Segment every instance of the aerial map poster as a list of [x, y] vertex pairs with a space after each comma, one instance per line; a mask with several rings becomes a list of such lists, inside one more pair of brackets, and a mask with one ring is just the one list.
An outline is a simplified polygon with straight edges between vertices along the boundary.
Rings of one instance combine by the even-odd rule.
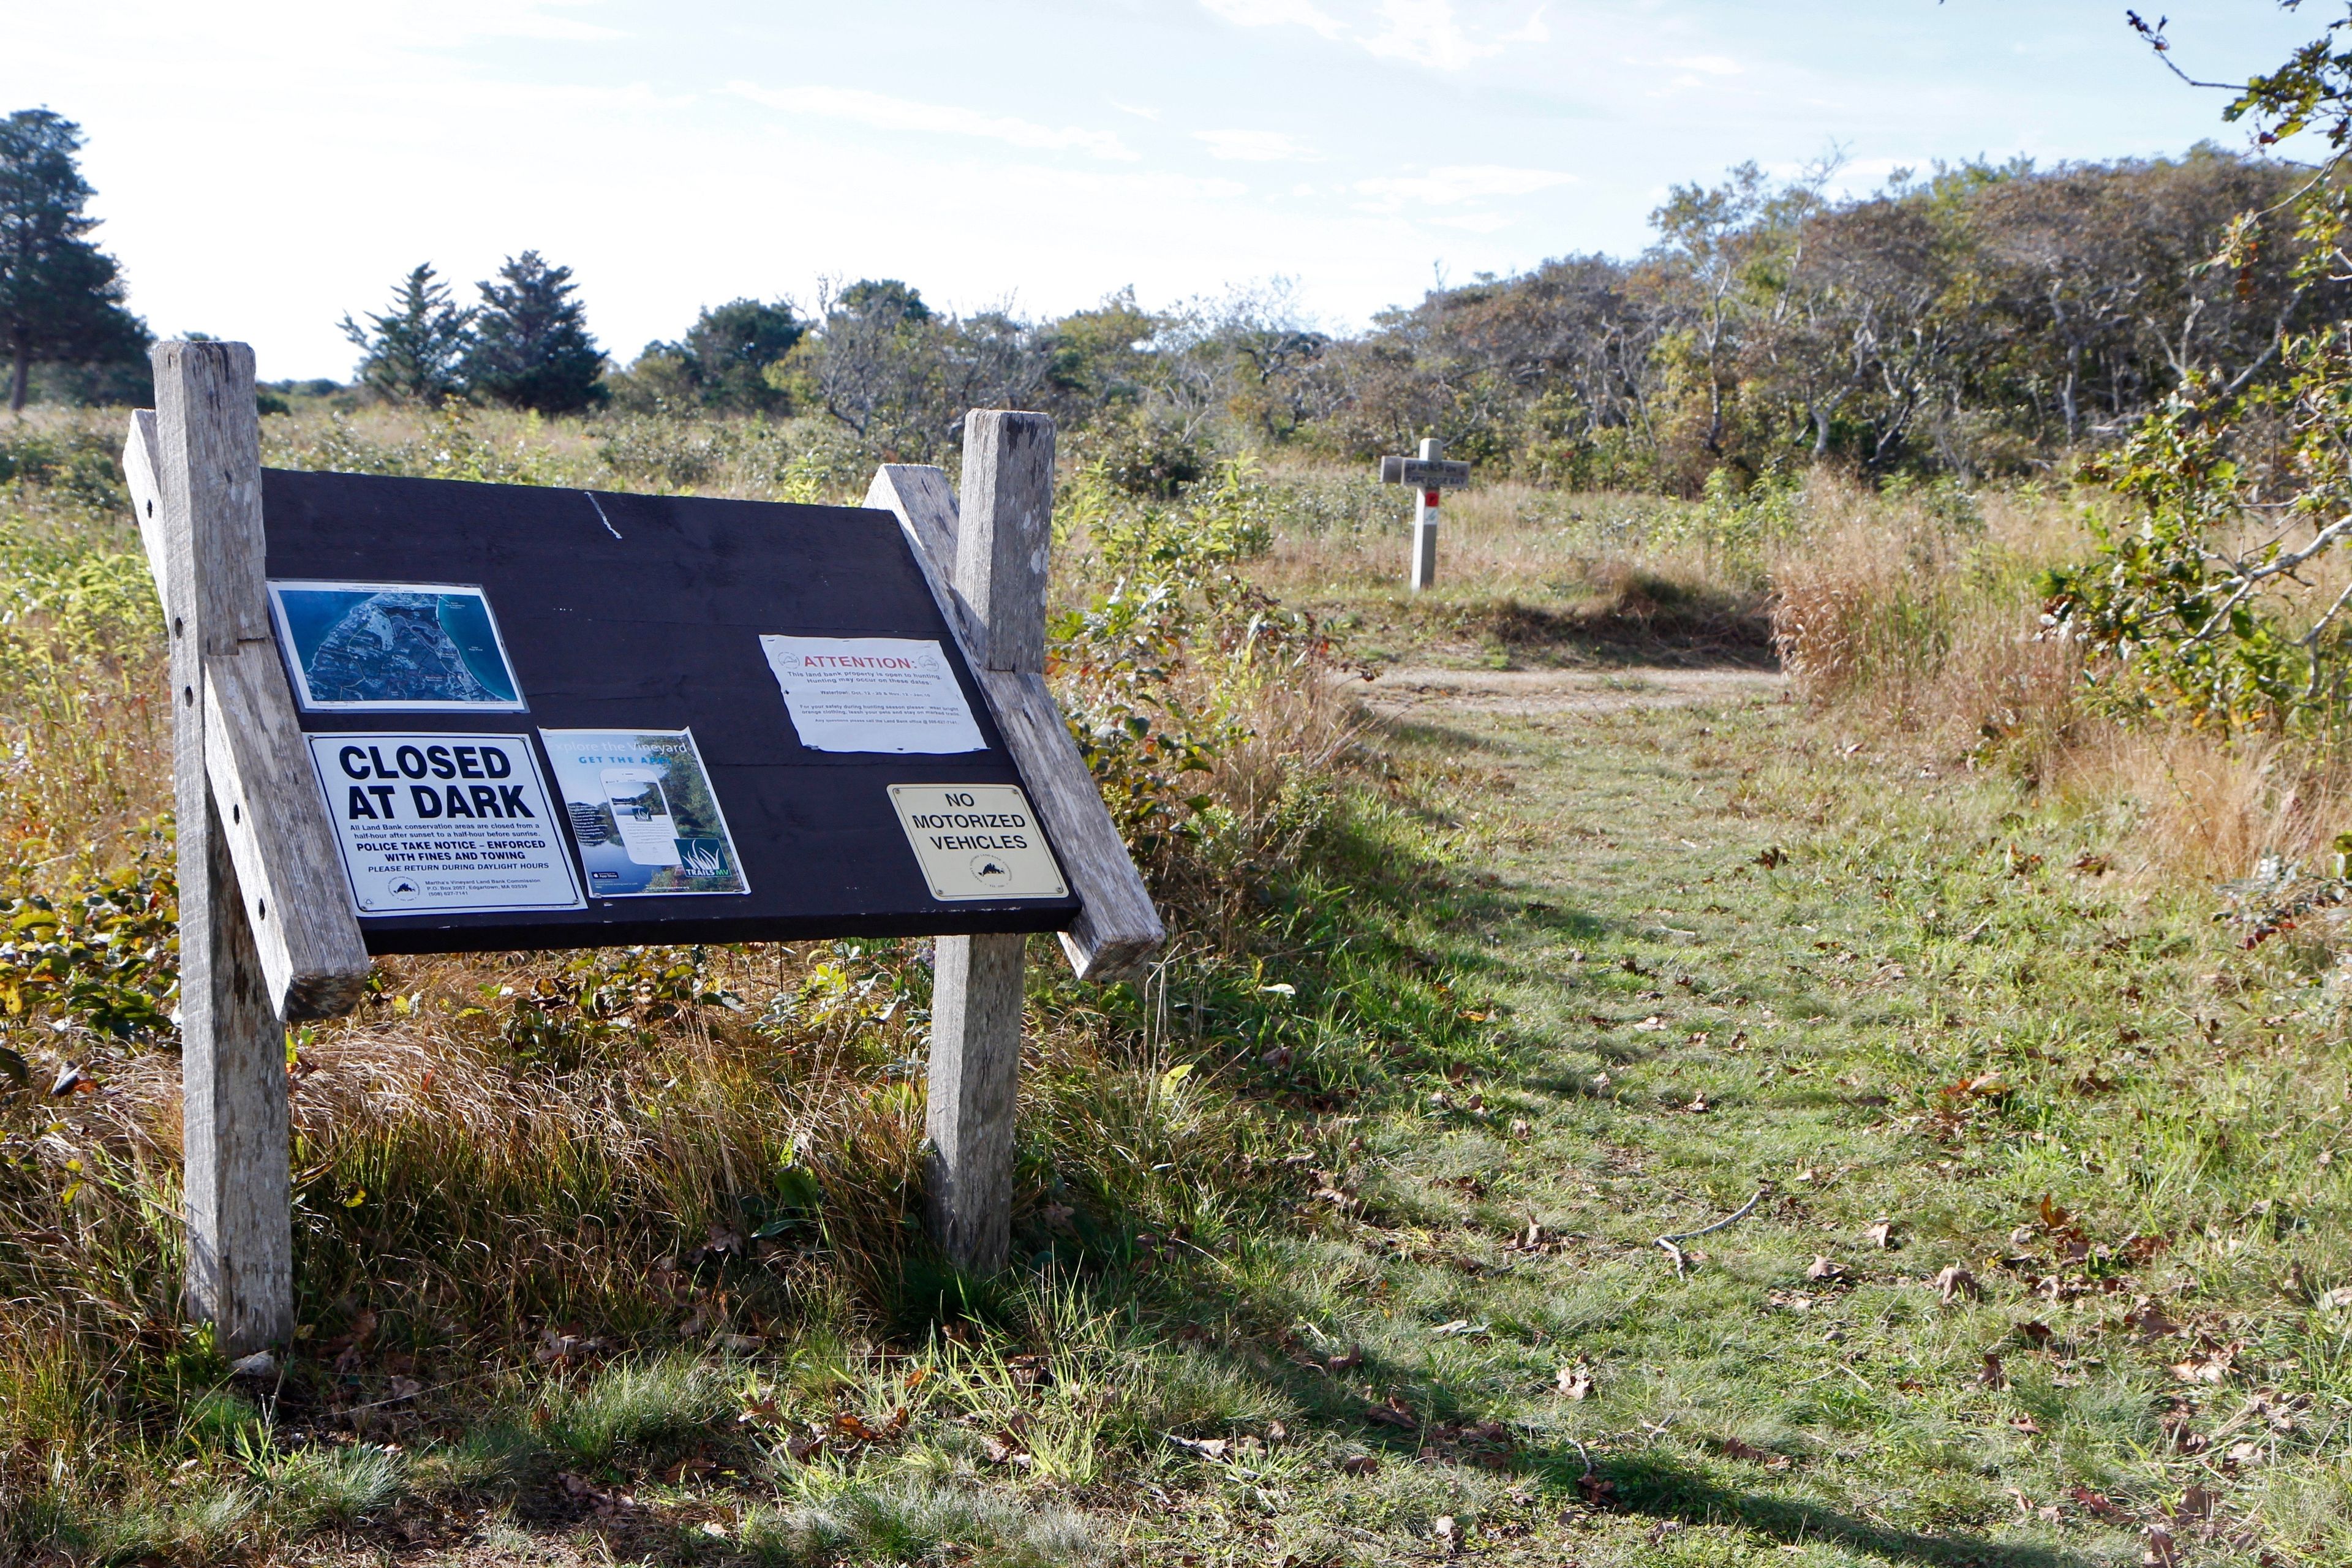
[[477, 585], [272, 581], [268, 591], [299, 703], [309, 711], [526, 710], [484, 591]]
[[541, 730], [541, 734], [555, 771], [557, 787], [594, 898], [748, 893], [749, 885], [690, 731], [633, 731]]

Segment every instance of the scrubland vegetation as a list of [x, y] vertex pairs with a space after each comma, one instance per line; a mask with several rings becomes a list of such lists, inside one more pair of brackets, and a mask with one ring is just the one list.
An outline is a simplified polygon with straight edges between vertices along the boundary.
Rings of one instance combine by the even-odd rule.
[[[2179, 161], [1946, 169], [1836, 201], [1830, 171], [1677, 189], [1640, 258], [1577, 258], [1436, 293], [1344, 341], [1301, 321], [1278, 286], [1153, 312], [1125, 293], [1053, 322], [938, 312], [903, 281], [830, 286], [814, 309], [737, 300], [614, 370], [598, 356], [565, 271], [526, 251], [470, 314], [423, 268], [362, 327], [364, 387], [280, 383], [264, 397], [267, 463], [501, 481], [854, 502], [877, 460], [953, 460], [952, 418], [974, 403], [1048, 407], [1063, 430], [1051, 674], [1089, 761], [1170, 918], [1171, 947], [1136, 984], [1081, 988], [1034, 948], [1010, 1271], [977, 1280], [945, 1267], [919, 1228], [929, 952], [911, 940], [384, 959], [357, 1015], [289, 1033], [299, 1331], [282, 1357], [236, 1369], [181, 1314], [172, 846], [158, 617], [114, 461], [122, 414], [47, 404], [0, 438], [0, 1562], [1402, 1563], [2352, 1563], [2352, 1248], [2340, 1154], [2349, 1110], [2345, 644], [2347, 205], [2337, 174], [2201, 150]], [[1402, 591], [1403, 503], [1362, 461], [1435, 430], [1480, 476], [1449, 503], [1439, 588]], [[2316, 44], [2234, 108], [2270, 135], [2352, 126], [2344, 63]], [[19, 393], [97, 395], [108, 365], [19, 346]], [[61, 211], [80, 212], [70, 125], [16, 118], [47, 134]], [[523, 350], [562, 327], [561, 386]]]
[[[1827, 468], [1688, 499], [1494, 483], [1451, 510], [1442, 590], [1402, 592], [1402, 507], [1350, 471], [1243, 454], [1157, 495], [1119, 487], [1079, 441], [1063, 478], [1055, 679], [1177, 934], [1142, 985], [1080, 989], [1039, 945], [1024, 1074], [1014, 1270], [985, 1282], [947, 1271], [916, 1229], [928, 969], [916, 942], [386, 960], [362, 1012], [291, 1037], [300, 1338], [268, 1376], [236, 1376], [178, 1316], [170, 849], [153, 605], [110, 459], [119, 416], [56, 412], [8, 435], [5, 1039], [26, 1081], [0, 1090], [0, 1507], [20, 1561], [611, 1556], [718, 1563], [1385, 1562], [1474, 1551], [1499, 1562], [1890, 1562], [2344, 1561], [2345, 1249], [2334, 1155], [2347, 1086], [2326, 897], [2291, 915], [2340, 824], [2323, 752], [2116, 711], [2043, 617], [2046, 570], [2084, 559], [2126, 503], [2097, 488], [1864, 482]], [[865, 474], [790, 425], [317, 408], [264, 422], [270, 463], [824, 500], [854, 496]], [[1400, 668], [1511, 674], [1610, 699], [1384, 719], [1381, 682]], [[1789, 699], [1650, 708], [1645, 671], [1779, 662]], [[1651, 1238], [1717, 1220], [1763, 1192], [1747, 1217], [1671, 1257]]]

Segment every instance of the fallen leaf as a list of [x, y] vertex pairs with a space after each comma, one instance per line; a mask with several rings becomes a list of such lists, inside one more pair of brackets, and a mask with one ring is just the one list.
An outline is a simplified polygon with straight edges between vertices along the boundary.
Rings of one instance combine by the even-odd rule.
[[1170, 1433], [1167, 1439], [1174, 1446], [1185, 1451], [1213, 1460], [1223, 1461], [1232, 1450], [1230, 1440], [1220, 1438], [1201, 1440], [1188, 1439]]
[[1408, 1430], [1417, 1429], [1420, 1418], [1397, 1396], [1391, 1395], [1384, 1405], [1373, 1406], [1367, 1411], [1365, 1418], [1371, 1422]]
[[1901, 1245], [1895, 1235], [1893, 1222], [1883, 1219], [1865, 1229], [1864, 1235], [1867, 1241], [1882, 1249], [1894, 1250]]
[[[1638, 1031], [1653, 1032], [1662, 1030], [1667, 1027], [1666, 1020], [1660, 1015], [1652, 1015], [1636, 1023], [1632, 1026]], [[62, 1092], [58, 1089], [52, 1092]]]
[[1717, 1445], [1717, 1450], [1728, 1458], [1758, 1464], [1771, 1469], [1787, 1469], [1793, 1464], [1790, 1457], [1761, 1448], [1733, 1436], [1720, 1439]]
[[2103, 1494], [2095, 1491], [2085, 1486], [2076, 1485], [2067, 1494], [2070, 1499], [2096, 1517], [2105, 1520], [2112, 1520], [2124, 1517], [2124, 1511]]
[[1557, 1372], [1557, 1387], [1559, 1394], [1572, 1401], [1583, 1401], [1591, 1396], [1596, 1387], [1593, 1369], [1587, 1362], [1580, 1360], [1575, 1363], [1562, 1364]]
[[1997, 1390], [2007, 1389], [2009, 1384], [2001, 1360], [1995, 1352], [1987, 1352], [1982, 1354], [1982, 1364], [1975, 1381], [1979, 1385]]
[[845, 1412], [835, 1415], [834, 1423], [835, 1427], [853, 1443], [879, 1443], [887, 1435], [870, 1426], [857, 1414]]
[[1843, 1267], [1826, 1255], [1817, 1255], [1806, 1271], [1806, 1278], [1812, 1281], [1832, 1281], [1843, 1277], [1846, 1272]]
[[673, 1486], [678, 1486], [717, 1468], [715, 1462], [704, 1457], [695, 1456], [679, 1459], [661, 1473], [665, 1483]]
[[1380, 1468], [1380, 1459], [1370, 1453], [1345, 1457], [1339, 1463], [1339, 1468], [1345, 1473], [1351, 1476], [1368, 1476], [1376, 1473]]
[[1349, 1351], [1330, 1356], [1323, 1364], [1327, 1372], [1335, 1374], [1353, 1370], [1363, 1365], [1364, 1356], [1360, 1348], [1351, 1347]]
[[2238, 1346], [2234, 1344], [2214, 1348], [2202, 1354], [2174, 1364], [2169, 1369], [2176, 1378], [2184, 1382], [2216, 1384], [2225, 1381], [2232, 1369]]
[[1588, 1472], [1579, 1478], [1578, 1486], [1589, 1505], [1595, 1507], [1608, 1507], [1616, 1490], [1614, 1480]]
[[87, 1092], [96, 1086], [78, 1065], [68, 1063], [62, 1068], [48, 1092], [52, 1099], [77, 1092]]
[[786, 1452], [794, 1462], [807, 1462], [822, 1453], [826, 1443], [823, 1435], [796, 1433], [787, 1438], [785, 1445]]
[[389, 1401], [396, 1403], [413, 1399], [422, 1393], [425, 1385], [418, 1380], [403, 1376], [394, 1376], [389, 1379]]
[[2037, 1321], [2031, 1321], [2018, 1325], [2018, 1331], [2021, 1336], [2037, 1348], [2047, 1346], [2054, 1337], [2054, 1332], [2047, 1323]]
[[2151, 1524], [2146, 1527], [2147, 1544], [2141, 1560], [2144, 1568], [2176, 1568], [2181, 1560], [2177, 1546], [2169, 1531], [2159, 1525]]
[[2218, 1502], [2217, 1494], [2200, 1484], [2192, 1484], [2186, 1489], [2181, 1501], [2173, 1511], [2175, 1517], [2202, 1519], [2210, 1517], [2215, 1511]]
[[2012, 1428], [2028, 1435], [2041, 1435], [2043, 1430], [2033, 1416], [2029, 1414], [2021, 1414], [2011, 1418], [2009, 1424]]
[[1981, 1290], [1973, 1274], [1957, 1264], [1948, 1265], [1937, 1275], [1933, 1281], [1943, 1302], [1949, 1303], [1964, 1296], [1973, 1298], [1980, 1296]]

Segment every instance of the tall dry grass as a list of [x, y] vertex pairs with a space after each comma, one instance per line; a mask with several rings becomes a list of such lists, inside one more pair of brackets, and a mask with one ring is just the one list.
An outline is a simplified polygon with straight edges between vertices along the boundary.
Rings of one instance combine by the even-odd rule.
[[2342, 757], [2281, 741], [2123, 724], [2091, 701], [2081, 649], [2044, 624], [2035, 581], [2043, 568], [2084, 558], [2095, 544], [2084, 514], [2108, 503], [2104, 496], [1998, 491], [1977, 498], [1978, 526], [1960, 528], [1902, 498], [1877, 497], [1831, 476], [1813, 476], [1804, 489], [1805, 533], [1771, 562], [1773, 636], [1782, 664], [1801, 697], [1823, 710], [1979, 767], [1999, 768], [2114, 825], [2121, 858], [2158, 877], [2206, 883], [2246, 877], [2268, 857], [2322, 869], [2332, 865], [2334, 837], [2352, 826], [2352, 767]]

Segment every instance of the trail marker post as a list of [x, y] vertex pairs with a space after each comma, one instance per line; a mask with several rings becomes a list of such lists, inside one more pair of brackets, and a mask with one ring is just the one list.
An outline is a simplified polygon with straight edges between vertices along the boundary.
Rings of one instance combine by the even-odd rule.
[[1410, 584], [1415, 592], [1433, 586], [1436, 574], [1436, 550], [1442, 490], [1465, 488], [1470, 483], [1470, 464], [1444, 459], [1442, 443], [1433, 437], [1422, 441], [1418, 458], [1387, 455], [1381, 458], [1380, 476], [1382, 483], [1412, 485], [1417, 493], [1412, 535]]
[[180, 875], [188, 1309], [235, 1357], [288, 1342], [295, 1327], [285, 1025], [349, 1012], [363, 995], [372, 955], [877, 935], [938, 937], [930, 1109], [930, 1231], [958, 1267], [985, 1273], [1006, 1262], [1026, 934], [1054, 930], [1079, 978], [1123, 979], [1164, 941], [1164, 928], [1043, 678], [1055, 427], [1043, 414], [974, 410], [966, 421], [964, 508], [938, 468], [884, 466], [860, 510], [261, 469], [251, 349], [211, 341], [156, 346], [157, 410], [132, 415], [123, 467], [169, 629]]

